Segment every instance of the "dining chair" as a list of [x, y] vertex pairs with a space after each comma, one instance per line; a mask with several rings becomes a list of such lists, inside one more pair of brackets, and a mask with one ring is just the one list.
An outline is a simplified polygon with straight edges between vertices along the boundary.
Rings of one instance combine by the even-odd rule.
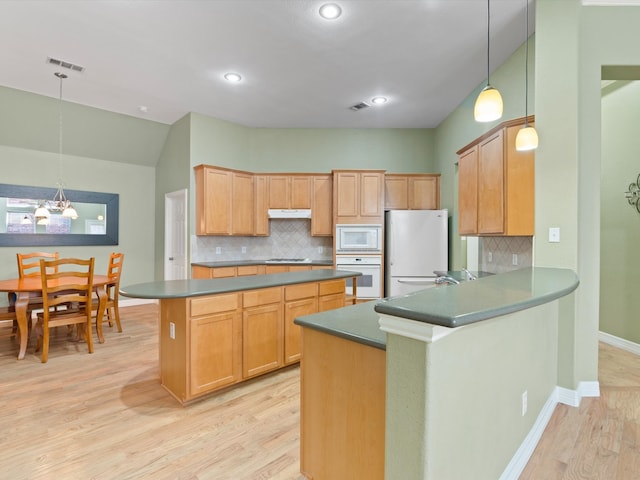
[[17, 318], [14, 306], [2, 306], [0, 309], [0, 322], [5, 322], [10, 321], [13, 323], [9, 326], [2, 325], [0, 328], [0, 338], [5, 338], [16, 337], [18, 332], [17, 325]]
[[[93, 344], [91, 330], [92, 322], [92, 301], [94, 266], [95, 260], [92, 256], [89, 260], [70, 258], [51, 260], [40, 259], [42, 286], [43, 311], [37, 314], [37, 323], [35, 328], [38, 338], [37, 351], [42, 350], [41, 363], [46, 363], [48, 359], [50, 328], [65, 325], [78, 325], [78, 338], [84, 335], [88, 348], [89, 353], [93, 353]], [[65, 305], [65, 309], [57, 308]]]
[[[105, 311], [109, 326], [113, 326], [114, 319], [116, 324], [118, 333], [122, 333], [122, 329], [119, 314], [119, 308], [118, 304], [119, 296], [119, 288], [120, 280], [124, 258], [124, 254], [112, 252], [110, 257], [107, 274], [109, 278], [109, 282], [106, 288], [107, 296]], [[93, 310], [97, 311], [99, 303], [98, 299], [93, 299]], [[96, 314], [96, 327], [98, 321], [104, 321], [104, 319], [98, 319]]]
[[[17, 253], [18, 274], [20, 279], [31, 277], [39, 277], [41, 273], [40, 268], [40, 259], [51, 260], [56, 260], [60, 257], [58, 252], [33, 252], [31, 253]], [[42, 298], [35, 292], [29, 299], [29, 312], [36, 309], [42, 308]]]

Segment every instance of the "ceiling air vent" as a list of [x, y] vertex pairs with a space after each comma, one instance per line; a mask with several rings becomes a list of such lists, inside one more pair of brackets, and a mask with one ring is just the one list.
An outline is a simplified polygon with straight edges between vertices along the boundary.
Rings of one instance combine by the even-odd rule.
[[371, 106], [364, 102], [360, 102], [362, 103], [359, 103], [350, 107], [349, 108], [354, 111], [358, 111], [370, 107], [368, 106]]
[[47, 57], [47, 63], [58, 66], [78, 72], [82, 73], [84, 71], [85, 67], [68, 62], [50, 57]]

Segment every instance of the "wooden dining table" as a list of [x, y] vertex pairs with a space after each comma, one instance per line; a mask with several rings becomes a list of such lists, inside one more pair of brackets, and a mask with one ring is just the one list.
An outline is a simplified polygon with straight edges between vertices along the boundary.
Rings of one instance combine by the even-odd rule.
[[[12, 279], [0, 280], [0, 292], [7, 292], [15, 294], [14, 305], [17, 319], [20, 342], [20, 347], [18, 355], [18, 359], [24, 359], [27, 347], [29, 332], [29, 323], [31, 319], [27, 317], [29, 313], [28, 306], [30, 298], [42, 297], [42, 280], [38, 277], [27, 277]], [[96, 318], [102, 319], [104, 316], [107, 299], [106, 287], [113, 281], [108, 275], [93, 275], [93, 290], [98, 295], [99, 303]], [[77, 277], [70, 278], [66, 280], [64, 276], [55, 281], [56, 286], [63, 286], [67, 283], [78, 283]], [[104, 343], [104, 339], [102, 329], [102, 321], [96, 321], [97, 327], [96, 327], [99, 343]], [[90, 330], [87, 334], [91, 334]]]

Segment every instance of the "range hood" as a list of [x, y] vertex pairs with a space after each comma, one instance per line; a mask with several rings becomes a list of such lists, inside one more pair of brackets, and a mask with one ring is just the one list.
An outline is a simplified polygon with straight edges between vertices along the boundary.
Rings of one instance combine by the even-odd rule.
[[311, 209], [268, 209], [268, 217], [274, 219], [311, 219]]

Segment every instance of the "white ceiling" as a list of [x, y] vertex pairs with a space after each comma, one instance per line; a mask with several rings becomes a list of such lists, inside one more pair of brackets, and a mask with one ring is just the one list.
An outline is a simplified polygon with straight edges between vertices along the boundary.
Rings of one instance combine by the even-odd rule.
[[[486, 0], [331, 0], [342, 5], [343, 16], [330, 22], [318, 17], [318, 9], [326, 0], [0, 0], [0, 85], [58, 98], [59, 83], [52, 73], [62, 70], [47, 63], [47, 56], [84, 66], [84, 73], [70, 72], [62, 90], [64, 100], [169, 124], [192, 111], [252, 127], [367, 128], [434, 128], [486, 79]], [[498, 67], [525, 41], [525, 0], [491, 0], [491, 71]], [[389, 103], [355, 112], [348, 107], [378, 95], [388, 96]], [[237, 71], [245, 77], [240, 84], [227, 84], [221, 77], [227, 71]], [[530, 0], [530, 34], [534, 24], [534, 0]]]

